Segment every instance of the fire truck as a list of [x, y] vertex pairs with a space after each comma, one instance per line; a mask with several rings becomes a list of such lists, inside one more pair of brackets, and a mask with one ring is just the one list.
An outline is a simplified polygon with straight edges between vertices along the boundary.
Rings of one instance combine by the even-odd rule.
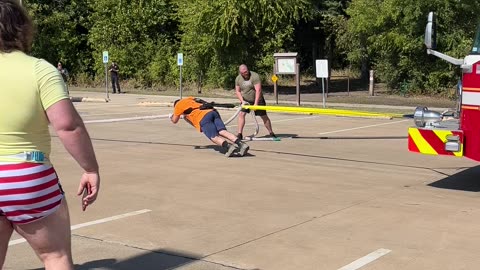
[[460, 157], [464, 156], [475, 161], [480, 161], [480, 24], [478, 25], [472, 49], [469, 54], [462, 59], [455, 58], [436, 51], [436, 38], [435, 13], [429, 12], [425, 35], [425, 44], [427, 48], [427, 53], [445, 60], [454, 65], [459, 66], [462, 71], [462, 77], [457, 86], [457, 107], [443, 112], [438, 112], [430, 110], [426, 107], [417, 107], [414, 113], [414, 127], [409, 128], [408, 133], [408, 147], [409, 151], [425, 154], [438, 155], [446, 155]]

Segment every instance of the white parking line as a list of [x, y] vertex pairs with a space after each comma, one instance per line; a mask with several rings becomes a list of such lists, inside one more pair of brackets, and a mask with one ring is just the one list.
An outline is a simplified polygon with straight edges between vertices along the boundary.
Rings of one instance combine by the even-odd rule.
[[392, 122], [390, 122], [378, 124], [365, 126], [353, 128], [338, 130], [326, 132], [318, 133], [318, 135], [323, 135], [328, 134], [341, 132], [362, 129], [373, 127], [375, 127], [387, 125], [395, 124], [407, 121], [412, 121], [408, 119], [405, 120], [398, 121]]
[[169, 115], [167, 114], [163, 114], [165, 115], [161, 115], [141, 116], [136, 117], [118, 118], [105, 119], [93, 120], [89, 120], [83, 122], [87, 124], [90, 123], [109, 123], [126, 121], [141, 120], [160, 119], [164, 118], [168, 118]]
[[121, 112], [102, 113], [97, 114], [83, 113], [80, 111], [81, 116], [84, 117], [99, 116], [118, 115], [122, 115], [122, 114], [126, 115], [137, 114], [148, 113], [152, 113], [152, 111], [165, 111], [165, 108], [161, 109], [160, 108], [158, 109], [151, 110], [145, 111], [141, 111], [125, 112], [127, 111]]
[[[110, 217], [80, 224], [71, 226], [71, 230], [75, 230], [81, 228], [94, 225], [116, 220], [124, 218], [142, 214], [147, 213], [153, 211], [149, 209], [144, 209], [137, 211], [128, 213]], [[13, 240], [9, 242], [9, 246], [10, 246], [26, 242], [27, 241], [23, 238], [19, 239]]]
[[337, 270], [355, 270], [359, 269], [364, 266], [387, 254], [391, 252], [391, 250], [381, 248], [347, 265]]

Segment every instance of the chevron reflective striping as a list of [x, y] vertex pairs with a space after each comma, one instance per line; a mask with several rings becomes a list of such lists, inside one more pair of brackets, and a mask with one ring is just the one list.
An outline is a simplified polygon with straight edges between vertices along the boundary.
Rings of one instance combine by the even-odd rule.
[[[447, 130], [433, 130], [433, 131], [437, 136], [440, 140], [441, 139], [444, 144], [447, 142], [447, 136], [451, 136], [454, 135], [451, 131]], [[445, 153], [449, 153], [447, 154], [454, 153], [452, 154], [459, 157], [463, 156], [463, 143], [461, 143], [460, 146], [460, 151], [458, 152], [449, 152], [445, 151]]]
[[419, 151], [418, 147], [414, 141], [413, 137], [411, 135], [409, 131], [408, 138], [408, 150], [412, 152], [415, 152], [420, 153], [420, 149]]
[[420, 153], [435, 155], [439, 155], [438, 154], [435, 150], [429, 143], [421, 134], [419, 129], [415, 128], [409, 128], [409, 134], [417, 147]]
[[433, 130], [433, 131], [442, 142], [444, 143], [448, 140], [446, 140], [447, 136], [453, 135], [453, 133], [449, 130]]
[[440, 155], [452, 155], [452, 153], [448, 152], [444, 149], [445, 145], [442, 139], [437, 136], [434, 131], [435, 130], [427, 129], [420, 129], [419, 131], [422, 136], [428, 143], [434, 150], [435, 148], [436, 153]]

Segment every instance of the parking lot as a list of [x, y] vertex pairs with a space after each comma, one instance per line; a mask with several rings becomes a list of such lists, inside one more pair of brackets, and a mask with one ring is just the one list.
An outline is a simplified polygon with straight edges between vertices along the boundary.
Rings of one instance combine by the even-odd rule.
[[[227, 158], [205, 137], [183, 121], [174, 126], [166, 117], [173, 109], [167, 106], [176, 97], [126, 95], [110, 95], [111, 102], [79, 102], [75, 105], [85, 121], [93, 141], [101, 168], [102, 184], [98, 201], [85, 212], [81, 211], [80, 200], [75, 194], [82, 171], [61, 145], [57, 137], [53, 138], [52, 160], [60, 177], [70, 207], [74, 258], [77, 269], [206, 270], [299, 270], [374, 270], [478, 269], [480, 258], [477, 253], [480, 248], [480, 178], [480, 165], [468, 159], [414, 154], [407, 151], [407, 128], [413, 124], [412, 119], [382, 119], [275, 113], [270, 113], [273, 128], [282, 141], [259, 140], [246, 142], [250, 145], [249, 156]], [[10, 244], [5, 269], [44, 269], [27, 244], [15, 234]], [[254, 132], [253, 122], [248, 116], [245, 134]], [[235, 110], [220, 110], [222, 118], [229, 119]], [[227, 128], [236, 134], [236, 121], [232, 121]], [[260, 120], [260, 138], [268, 133]]]

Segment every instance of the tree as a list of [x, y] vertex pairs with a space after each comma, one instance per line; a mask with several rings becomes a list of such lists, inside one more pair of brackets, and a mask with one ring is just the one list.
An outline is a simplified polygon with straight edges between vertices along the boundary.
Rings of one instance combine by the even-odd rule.
[[86, 0], [57, 0], [53, 1], [41, 0], [36, 1], [25, 1], [24, 4], [29, 11], [36, 27], [36, 36], [32, 50], [32, 55], [45, 59], [56, 66], [57, 61], [62, 61], [64, 64], [73, 74], [88, 71], [90, 66], [90, 51], [87, 43], [88, 37], [88, 30], [90, 26], [88, 21], [89, 11], [86, 4]]
[[89, 41], [91, 46], [97, 74], [102, 74], [103, 66], [101, 57], [102, 51], [107, 50], [112, 59], [119, 63], [121, 70], [121, 75], [125, 78], [135, 78], [147, 86], [160, 82], [166, 82], [172, 57], [170, 47], [176, 44], [175, 36], [177, 29], [174, 12], [176, 7], [168, 0], [134, 0], [130, 1], [120, 0], [88, 0], [92, 13], [90, 19], [92, 26], [89, 37]]
[[423, 43], [423, 38], [427, 15], [429, 11], [437, 11], [439, 22], [438, 26], [440, 50], [450, 55], [463, 58], [468, 52], [468, 45], [473, 37], [474, 25], [470, 22], [475, 21], [480, 8], [473, 2], [442, 0], [423, 1], [415, 0], [353, 0], [347, 10], [348, 20], [344, 20], [340, 43], [350, 62], [362, 67], [364, 72], [368, 68], [374, 68], [379, 79], [387, 83], [389, 87], [407, 92], [428, 90], [433, 91], [442, 86], [449, 86], [454, 82], [456, 82], [454, 68], [446, 63], [427, 55]]
[[194, 79], [199, 73], [205, 75], [207, 82], [215, 86], [232, 87], [234, 78], [239, 64], [244, 63], [260, 72], [270, 72], [273, 65], [273, 53], [288, 49], [293, 40], [294, 28], [298, 21], [310, 18], [315, 9], [311, 2], [307, 0], [292, 1], [284, 0], [195, 0], [193, 1], [179, 1], [179, 7], [180, 28], [182, 32], [182, 47], [186, 56], [186, 62], [190, 61], [197, 72], [190, 72], [190, 78]]
[[339, 25], [345, 20], [345, 9], [350, 1], [346, 0], [339, 1], [337, 0], [312, 0], [312, 3], [315, 8], [315, 12], [312, 12], [312, 16], [306, 20], [299, 21], [295, 28], [295, 46], [300, 56], [300, 61], [302, 70], [306, 70], [311, 69], [312, 73], [316, 59], [329, 59], [330, 64], [339, 68], [346, 67], [345, 58], [342, 52], [337, 49], [336, 41], [338, 34]]

